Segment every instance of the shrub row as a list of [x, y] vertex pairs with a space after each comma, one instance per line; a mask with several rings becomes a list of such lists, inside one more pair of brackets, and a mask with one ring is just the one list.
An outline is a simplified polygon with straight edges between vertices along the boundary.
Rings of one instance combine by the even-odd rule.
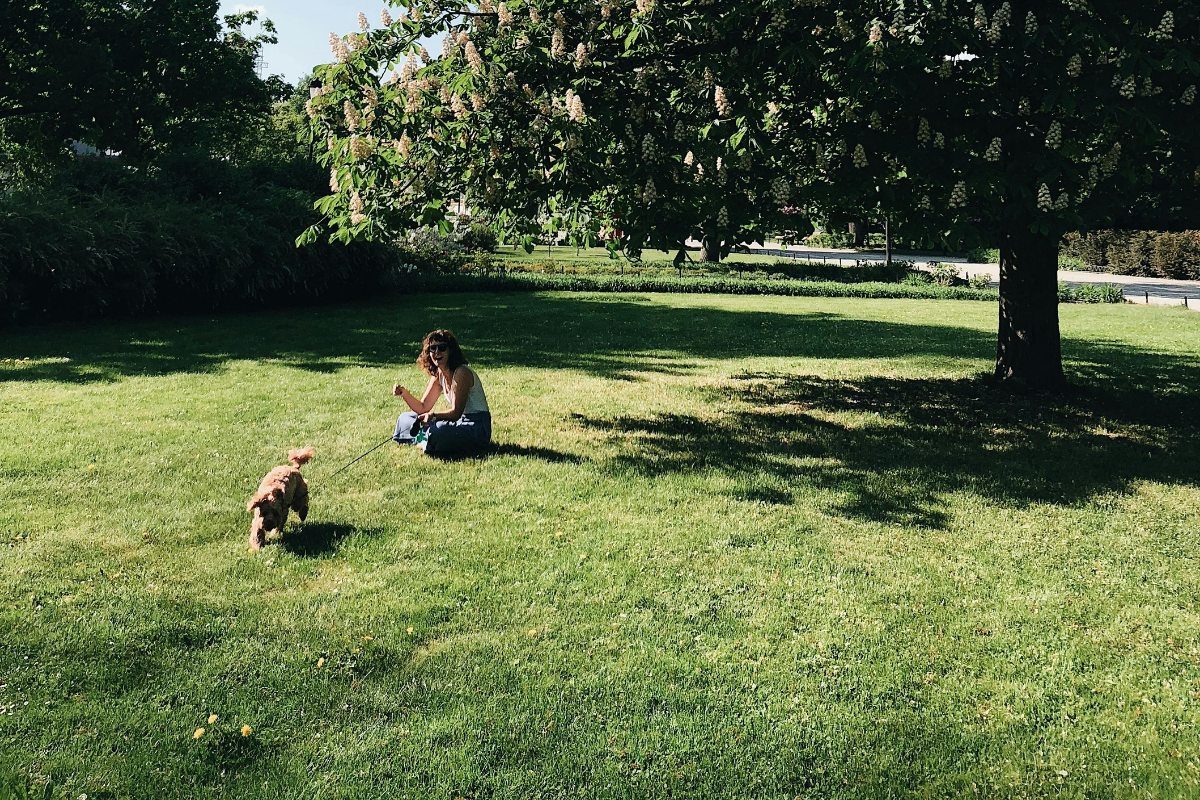
[[1069, 234], [1064, 238], [1061, 249], [1063, 255], [1078, 260], [1091, 269], [1119, 274], [1179, 279], [1200, 280], [1200, 231], [1166, 232], [1138, 231], [1099, 231], [1086, 234]]
[[706, 277], [655, 275], [594, 275], [512, 272], [474, 275], [458, 274], [416, 274], [404, 282], [408, 291], [450, 292], [489, 291], [505, 292], [538, 291], [678, 293], [833, 297], [983, 300], [992, 302], [998, 299], [997, 291], [923, 284], [848, 283], [790, 280], [759, 280], [725, 276]]
[[[730, 261], [710, 264], [686, 263], [683, 270], [685, 276], [733, 276], [754, 279], [795, 280], [847, 283], [877, 282], [882, 283], [900, 283], [913, 271], [910, 262], [896, 261], [890, 266], [881, 262], [857, 262], [853, 267], [785, 259], [780, 259], [770, 263], [734, 262]], [[499, 258], [492, 265], [507, 272], [589, 275], [678, 275], [678, 269], [673, 262], [662, 260], [636, 262], [631, 264], [618, 261], [560, 261]], [[465, 264], [463, 269], [472, 269], [473, 265]]]

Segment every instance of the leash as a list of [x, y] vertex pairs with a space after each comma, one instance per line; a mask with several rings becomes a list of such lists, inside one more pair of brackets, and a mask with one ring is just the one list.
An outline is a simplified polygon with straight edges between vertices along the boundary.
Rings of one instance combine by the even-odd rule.
[[347, 469], [351, 466], [364, 458], [371, 453], [390, 442], [393, 441], [393, 437], [389, 435], [389, 437], [362, 454], [332, 474], [324, 480], [331, 480], [339, 474]]

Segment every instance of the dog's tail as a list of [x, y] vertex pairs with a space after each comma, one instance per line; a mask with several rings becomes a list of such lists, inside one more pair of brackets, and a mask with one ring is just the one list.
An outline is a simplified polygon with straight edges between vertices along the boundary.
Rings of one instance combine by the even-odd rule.
[[314, 451], [313, 447], [310, 446], [299, 449], [292, 449], [288, 451], [288, 461], [298, 468], [311, 460], [314, 456]]

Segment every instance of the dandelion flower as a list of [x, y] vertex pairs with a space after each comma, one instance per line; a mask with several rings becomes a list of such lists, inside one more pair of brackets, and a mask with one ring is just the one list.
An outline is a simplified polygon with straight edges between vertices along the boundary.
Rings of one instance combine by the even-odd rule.
[[322, 657], [320, 657], [317, 662], [316, 664], [317, 668], [318, 668], [322, 667], [326, 660]]
[[218, 715], [212, 714], [208, 717], [207, 724], [210, 725], [214, 724], [218, 719]]
[[202, 727], [197, 728], [193, 735], [193, 739], [199, 739], [205, 735], [206, 730]]
[[251, 727], [248, 725], [243, 725], [241, 729], [241, 734], [243, 737], [247, 737], [251, 735], [252, 731]]

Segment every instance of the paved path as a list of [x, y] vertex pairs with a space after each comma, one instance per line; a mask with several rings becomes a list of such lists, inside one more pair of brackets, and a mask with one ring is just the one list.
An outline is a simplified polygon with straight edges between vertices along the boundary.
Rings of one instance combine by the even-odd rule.
[[[1200, 281], [1186, 281], [1059, 269], [1058, 280], [1070, 284], [1113, 284], [1121, 286], [1128, 302], [1161, 305], [1186, 305], [1190, 309], [1200, 311]], [[851, 265], [856, 261], [882, 261], [886, 257], [883, 251], [860, 251], [789, 246], [786, 250], [773, 247], [750, 246], [750, 254]], [[998, 285], [1000, 265], [969, 262], [962, 258], [948, 257], [909, 256], [893, 253], [895, 259], [914, 260], [917, 267], [925, 267], [932, 261], [957, 265], [963, 278], [980, 273], [988, 273], [994, 285]]]

